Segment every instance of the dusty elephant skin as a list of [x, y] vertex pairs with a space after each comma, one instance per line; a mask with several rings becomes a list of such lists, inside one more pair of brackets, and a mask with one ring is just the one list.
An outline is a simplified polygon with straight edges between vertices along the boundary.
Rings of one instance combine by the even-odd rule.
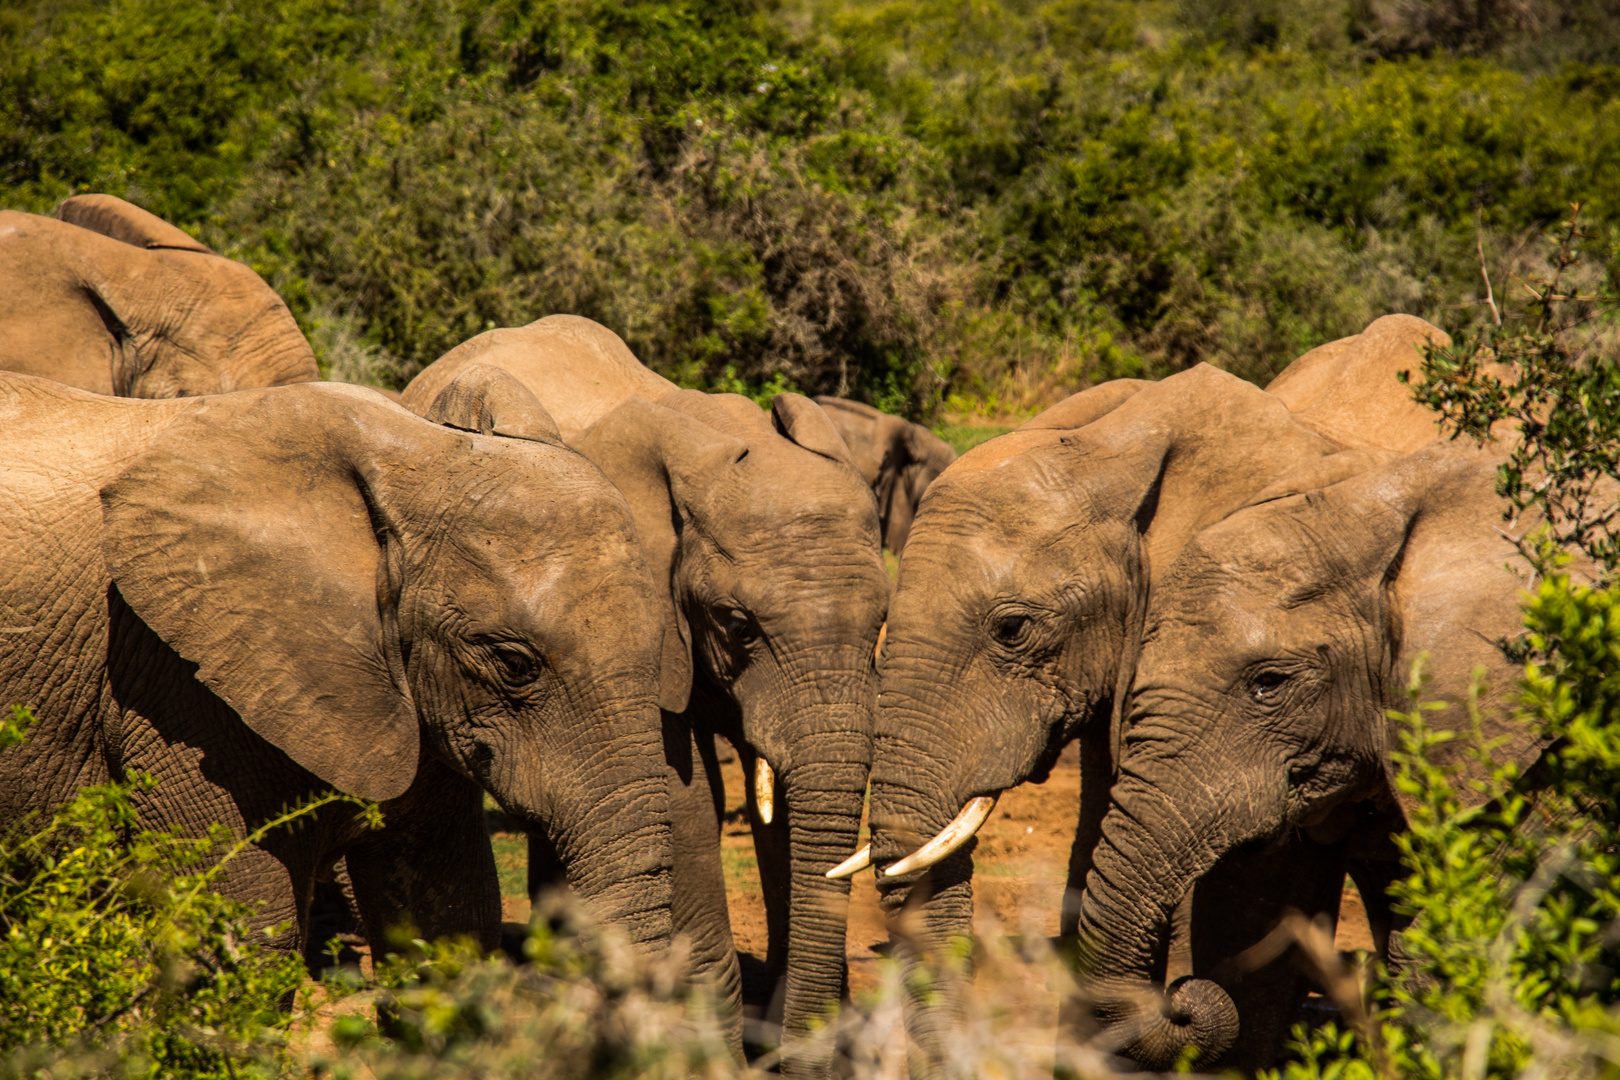
[[1450, 336], [1423, 319], [1396, 313], [1374, 320], [1359, 334], [1323, 344], [1296, 359], [1265, 387], [1267, 392], [1279, 398], [1301, 422], [1347, 448], [1413, 452], [1441, 437], [1439, 417], [1414, 401], [1410, 386], [1397, 378], [1400, 372], [1418, 373], [1422, 360], [1421, 345], [1450, 346]]
[[285, 304], [250, 267], [217, 255], [166, 221], [110, 195], [83, 195], [65, 200], [56, 219], [0, 210], [0, 369], [44, 377], [101, 394], [146, 398], [186, 397], [317, 380], [314, 355]]
[[[890, 590], [881, 562], [876, 507], [841, 438], [818, 406], [799, 395], [780, 395], [768, 415], [744, 397], [683, 391], [641, 365], [617, 336], [587, 319], [555, 315], [525, 327], [492, 331], [462, 345], [422, 373], [405, 392], [406, 405], [421, 409], [453, 375], [474, 364], [496, 365], [519, 377], [555, 416], [564, 439], [593, 460], [626, 493], [653, 575], [662, 583], [665, 638], [663, 705], [674, 721], [696, 735], [695, 748], [671, 762], [677, 852], [676, 927], [694, 938], [697, 967], [735, 997], [739, 983], [719, 862], [717, 808], [722, 794], [710, 736], [721, 733], [737, 747], [751, 784], [747, 795], [770, 927], [766, 974], [776, 992], [767, 1015], [781, 1015], [788, 1075], [825, 1074], [830, 1060], [795, 1043], [844, 992], [848, 883], [824, 875], [854, 851], [871, 754], [871, 719], [877, 697], [873, 652]], [[544, 867], [545, 854], [531, 847], [531, 870]]]
[[[1512, 693], [1514, 669], [1496, 644], [1522, 628], [1517, 597], [1528, 569], [1502, 534], [1493, 457], [1470, 446], [1442, 442], [1337, 484], [1252, 505], [1196, 535], [1158, 584], [1150, 604], [1125, 728], [1119, 776], [1079, 915], [1082, 954], [1114, 1042], [1146, 1068], [1165, 1068], [1188, 1042], [1204, 1050], [1207, 1036], [1234, 1023], [1234, 1008], [1219, 989], [1195, 978], [1175, 988], [1168, 1011], [1139, 1011], [1131, 1002], [1153, 977], [1151, 953], [1178, 898], [1228, 852], [1298, 832], [1376, 851], [1399, 812], [1388, 755], [1397, 738], [1385, 709], [1403, 706], [1410, 662], [1429, 656], [1426, 699], [1453, 703], [1430, 720], [1442, 728], [1466, 728], [1469, 674], [1479, 664], [1490, 674], [1482, 706], [1487, 737], [1503, 736], [1500, 758], [1528, 764], [1541, 749], [1526, 729], [1507, 720], [1501, 706]], [[1462, 762], [1467, 740], [1449, 743], [1450, 757]]]
[[840, 398], [823, 396], [816, 399], [840, 433], [857, 466], [876, 496], [884, 545], [898, 556], [903, 550], [918, 505], [929, 484], [957, 457], [951, 446], [925, 427], [882, 412], [868, 405]]
[[[883, 652], [871, 795], [874, 863], [885, 868], [947, 829], [960, 839], [975, 823], [958, 817], [1023, 781], [1043, 779], [1067, 741], [1081, 739], [1082, 805], [1062, 923], [1066, 935], [1076, 929], [1075, 899], [1091, 868], [1091, 855], [1108, 803], [1114, 756], [1111, 720], [1130, 675], [1149, 590], [1190, 536], [1250, 500], [1259, 490], [1290, 474], [1337, 478], [1382, 459], [1339, 447], [1292, 418], [1281, 401], [1230, 375], [1203, 366], [1153, 384], [1111, 382], [1073, 396], [1022, 427], [968, 452], [937, 479], [924, 497], [903, 556]], [[1300, 895], [1285, 868], [1302, 858], [1342, 865], [1341, 853], [1297, 847], [1253, 854], [1210, 877], [1205, 895], [1194, 897], [1192, 921], [1206, 930], [1190, 947], [1193, 959], [1211, 967], [1260, 938], [1286, 905], [1336, 911], [1337, 896]], [[972, 862], [967, 842], [926, 868], [877, 878], [887, 910], [917, 909], [897, 947], [933, 949], [970, 930]], [[1232, 986], [1255, 1027], [1283, 1035], [1302, 984], [1286, 964], [1276, 964]], [[950, 1008], [912, 1010], [913, 1076], [940, 1070], [952, 1019]], [[1265, 1056], [1267, 1038], [1247, 1042], [1241, 1052]]]
[[225, 890], [264, 905], [257, 922], [294, 924], [279, 945], [300, 949], [316, 876], [345, 854], [369, 940], [380, 955], [389, 929], [411, 922], [424, 935], [468, 934], [492, 948], [499, 935], [499, 892], [480, 802], [485, 790], [511, 815], [541, 823], [581, 895], [640, 943], [663, 943], [670, 932], [671, 848], [661, 720], [656, 705], [660, 639], [656, 600], [624, 501], [594, 466], [537, 430], [504, 423], [506, 439], [434, 425], [362, 389], [318, 383], [163, 403], [106, 398], [27, 376], [0, 374], [0, 612], [0, 701], [32, 706], [42, 721], [25, 744], [0, 754], [0, 825], [60, 802], [85, 785], [147, 771], [160, 781], [137, 805], [144, 825], [200, 831], [215, 821], [247, 831], [299, 798], [331, 788], [381, 801], [386, 827], [363, 833], [348, 809], [330, 808], [300, 829], [277, 831], [231, 866]]

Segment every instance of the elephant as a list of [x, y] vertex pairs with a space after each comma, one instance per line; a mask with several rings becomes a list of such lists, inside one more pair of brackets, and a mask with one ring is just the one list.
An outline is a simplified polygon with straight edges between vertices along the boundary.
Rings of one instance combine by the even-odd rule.
[[[1389, 833], [1402, 825], [1403, 796], [1395, 789], [1389, 749], [1398, 742], [1386, 709], [1403, 706], [1413, 659], [1428, 656], [1426, 698], [1452, 702], [1429, 722], [1466, 733], [1471, 722], [1463, 705], [1476, 665], [1489, 673], [1480, 703], [1486, 738], [1500, 737], [1499, 759], [1528, 764], [1543, 749], [1540, 738], [1505, 715], [1516, 669], [1499, 645], [1523, 629], [1518, 599], [1529, 573], [1514, 543], [1501, 532], [1503, 503], [1494, 493], [1499, 449], [1441, 441], [1334, 484], [1291, 493], [1284, 484], [1191, 538], [1150, 598], [1123, 734], [1119, 773], [1081, 903], [1078, 929], [1089, 992], [1111, 1042], [1148, 1070], [1167, 1068], [1189, 1044], [1203, 1052], [1241, 1029], [1241, 1019], [1221, 987], [1197, 978], [1174, 984], [1165, 1008], [1142, 1007], [1140, 993], [1151, 988], [1155, 944], [1180, 897], [1229, 852], [1294, 836], [1383, 855], [1386, 882], [1397, 874]], [[1316, 888], [1334, 893], [1342, 881], [1342, 868], [1316, 864], [1300, 872], [1323, 876]], [[1466, 765], [1467, 738], [1447, 743], [1436, 760]], [[1537, 526], [1527, 512], [1512, 527], [1522, 536]]]
[[[845, 936], [849, 882], [825, 876], [856, 849], [870, 759], [872, 715], [876, 707], [875, 644], [888, 607], [889, 579], [882, 563], [876, 503], [836, 428], [816, 403], [795, 393], [777, 395], [768, 414], [744, 396], [682, 390], [641, 364], [617, 335], [589, 319], [556, 314], [523, 327], [493, 330], [463, 343], [422, 372], [404, 391], [404, 404], [417, 410], [468, 364], [498, 365], [531, 389], [556, 419], [564, 440], [602, 468], [630, 502], [644, 552], [660, 587], [664, 642], [661, 705], [673, 722], [692, 734], [691, 767], [678, 766], [671, 775], [676, 854], [675, 927], [693, 939], [694, 963], [733, 1003], [741, 999], [738, 962], [732, 943], [718, 849], [722, 787], [713, 751], [714, 734], [734, 744], [749, 778], [747, 801], [768, 918], [768, 1017], [781, 1016], [783, 1071], [790, 1076], [827, 1075], [832, 1047], [805, 1038], [846, 989]], [[531, 881], [545, 881], [549, 858], [542, 843], [531, 842]]]
[[[1319, 481], [1341, 478], [1389, 457], [1366, 450], [1347, 451], [1293, 417], [1281, 399], [1210, 366], [1202, 365], [1152, 384], [1120, 379], [1074, 395], [1012, 432], [970, 450], [940, 475], [923, 499], [901, 563], [879, 666], [881, 685], [871, 781], [871, 856], [883, 870], [876, 878], [886, 912], [915, 911], [896, 927], [895, 949], [912, 958], [969, 933], [972, 911], [971, 838], [1005, 789], [1045, 779], [1067, 742], [1080, 741], [1081, 805], [1060, 926], [1067, 937], [1077, 929], [1076, 898], [1091, 869], [1091, 852], [1107, 809], [1121, 706], [1150, 592], [1188, 538], [1241, 506], [1278, 477], [1302, 473]], [[1337, 908], [1338, 897], [1297, 897], [1286, 871], [1289, 859], [1310, 852], [1272, 855], [1249, 866], [1232, 865], [1209, 881], [1205, 940], [1179, 946], [1210, 963], [1254, 943], [1285, 906]], [[917, 1006], [908, 1013], [916, 1077], [942, 1071], [954, 1011]], [[1246, 976], [1238, 994], [1260, 1011], [1290, 996], [1297, 979], [1285, 963]]]
[[101, 394], [143, 398], [187, 397], [318, 380], [314, 354], [282, 299], [248, 266], [218, 255], [170, 223], [111, 195], [93, 194], [69, 197], [58, 209], [59, 220], [15, 211], [0, 211], [0, 370], [41, 376]]
[[481, 800], [487, 791], [507, 813], [543, 829], [583, 902], [649, 952], [666, 948], [671, 926], [671, 834], [658, 680], [663, 646], [657, 600], [625, 501], [595, 466], [562, 445], [539, 403], [511, 379], [472, 372], [434, 410], [449, 426], [429, 422], [361, 388], [319, 382], [164, 402], [103, 397], [34, 376], [0, 373], [0, 547], [8, 572], [0, 577], [0, 701], [32, 707], [40, 721], [24, 744], [0, 752], [0, 830], [86, 786], [150, 773], [159, 783], [133, 796], [142, 826], [200, 834], [217, 822], [245, 835], [292, 803], [331, 788], [380, 803], [385, 825], [369, 831], [351, 805], [328, 804], [296, 830], [275, 830], [228, 865], [221, 890], [258, 908], [255, 926], [278, 927], [272, 946], [319, 956], [306, 926], [316, 879], [344, 857], [369, 944], [379, 957], [400, 925], [426, 938], [463, 934], [492, 949], [500, 936], [499, 888]]
[[885, 546], [898, 557], [904, 547], [918, 505], [927, 487], [957, 457], [953, 447], [924, 426], [882, 412], [866, 404], [829, 396], [818, 396], [814, 400], [823, 408], [839, 432], [878, 501], [881, 528]]
[[1394, 313], [1373, 321], [1359, 334], [1323, 344], [1297, 358], [1267, 385], [1266, 391], [1280, 398], [1299, 421], [1347, 448], [1405, 453], [1414, 451], [1442, 437], [1439, 416], [1416, 402], [1408, 385], [1396, 379], [1399, 372], [1420, 370], [1422, 345], [1449, 347], [1452, 340], [1442, 330], [1415, 316]]

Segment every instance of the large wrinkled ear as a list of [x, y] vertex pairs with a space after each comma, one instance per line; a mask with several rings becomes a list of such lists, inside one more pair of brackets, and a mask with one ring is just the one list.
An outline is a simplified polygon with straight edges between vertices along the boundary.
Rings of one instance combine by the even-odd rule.
[[778, 433], [802, 448], [845, 465], [860, 474], [861, 468], [836, 428], [821, 407], [809, 398], [799, 394], [785, 393], [773, 397], [771, 413], [773, 424]]
[[[313, 384], [201, 399], [101, 492], [104, 524], [102, 548], [113, 581], [130, 608], [179, 655], [197, 666], [196, 677], [237, 712], [248, 726], [325, 782], [344, 792], [380, 800], [402, 795], [416, 775], [419, 723], [404, 680], [395, 609], [404, 557], [375, 481], [381, 467], [353, 444], [366, 426], [426, 426], [358, 389]], [[394, 456], [406, 457], [409, 449], [395, 445]]]
[[462, 370], [436, 397], [425, 415], [428, 420], [465, 431], [541, 442], [560, 447], [564, 445], [555, 421], [531, 391], [507, 371], [490, 365], [474, 364]]
[[[1061, 438], [1090, 451], [1082, 463], [1084, 475], [1118, 476], [1123, 499], [1135, 513], [1148, 542], [1149, 564], [1157, 571], [1168, 568], [1190, 537], [1247, 503], [1256, 491], [1311, 460], [1337, 451], [1337, 446], [1293, 417], [1281, 401], [1249, 383], [1205, 363], [1138, 390], [1102, 417]], [[1140, 503], [1133, 501], [1142, 489], [1154, 496]]]
[[211, 250], [177, 227], [149, 212], [114, 196], [103, 194], [89, 194], [70, 197], [57, 208], [58, 219], [138, 247], [190, 251], [212, 254]]
[[1298, 466], [1251, 497], [1247, 505], [1254, 505], [1329, 486], [1387, 464], [1401, 456], [1393, 451], [1351, 449], [1301, 462]]
[[1430, 343], [1448, 347], [1451, 339], [1437, 327], [1411, 315], [1386, 315], [1370, 323], [1359, 335], [1325, 344], [1298, 358], [1268, 385], [1267, 392], [1281, 399], [1300, 420], [1346, 447], [1412, 452], [1442, 437], [1440, 417], [1417, 403], [1397, 373], [1419, 371], [1422, 359], [1421, 347]]
[[686, 527], [696, 493], [722, 481], [725, 471], [747, 455], [746, 444], [680, 412], [631, 396], [575, 439], [575, 448], [593, 462], [619, 488], [631, 508], [643, 552], [665, 603], [664, 657], [661, 674], [660, 707], [677, 714], [687, 708], [693, 677], [692, 635], [677, 591], [676, 572], [681, 530]]
[[[1523, 631], [1519, 597], [1530, 571], [1502, 532], [1504, 503], [1495, 493], [1495, 459], [1471, 447], [1447, 443], [1417, 452], [1322, 491], [1325, 518], [1318, 523], [1327, 531], [1354, 537], [1363, 586], [1372, 596], [1382, 589], [1389, 684], [1383, 690], [1388, 707], [1406, 708], [1405, 690], [1412, 663], [1422, 655], [1430, 679], [1423, 698], [1451, 703], [1431, 720], [1437, 725], [1466, 733], [1469, 721], [1465, 704], [1474, 670], [1483, 667], [1488, 681], [1480, 704], [1487, 737], [1503, 737], [1498, 759], [1529, 763], [1542, 747], [1529, 730], [1509, 717], [1518, 670], [1498, 646]], [[1444, 745], [1439, 756], [1445, 760], [1465, 762], [1469, 740], [1465, 737]]]

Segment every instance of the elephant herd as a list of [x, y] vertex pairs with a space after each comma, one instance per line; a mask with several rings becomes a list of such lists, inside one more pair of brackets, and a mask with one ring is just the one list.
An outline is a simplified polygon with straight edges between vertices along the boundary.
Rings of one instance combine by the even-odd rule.
[[[1082, 795], [1060, 928], [1074, 943], [1084, 994], [1064, 1019], [1137, 1066], [1165, 1070], [1193, 1045], [1204, 1063], [1256, 1068], [1276, 1057], [1308, 986], [1284, 959], [1253, 970], [1236, 961], [1291, 909], [1334, 919], [1347, 872], [1360, 887], [1381, 950], [1399, 925], [1384, 899], [1404, 807], [1391, 775], [1392, 721], [1414, 659], [1427, 655], [1431, 697], [1461, 702], [1477, 665], [1487, 669], [1486, 724], [1524, 762], [1540, 748], [1489, 707], [1512, 689], [1500, 642], [1518, 629], [1518, 555], [1493, 488], [1498, 451], [1449, 442], [1394, 378], [1439, 331], [1410, 316], [1391, 316], [1298, 358], [1265, 391], [1206, 365], [1151, 383], [1119, 379], [1079, 393], [960, 458], [928, 431], [854, 402], [778, 394], [767, 412], [745, 397], [683, 390], [646, 368], [610, 329], [568, 314], [475, 336], [423, 370], [399, 396], [325, 382], [286, 305], [252, 272], [121, 199], [69, 198], [54, 218], [0, 211], [0, 704], [30, 705], [39, 719], [27, 742], [0, 754], [0, 829], [94, 784], [148, 772], [159, 782], [135, 793], [143, 825], [252, 830], [295, 801], [331, 789], [380, 802], [385, 825], [368, 830], [352, 805], [329, 804], [301, 829], [274, 831], [233, 864], [221, 888], [254, 903], [282, 949], [320, 951], [307, 937], [316, 885], [344, 867], [367, 938], [380, 951], [395, 926], [498, 944], [501, 899], [482, 807], [486, 794], [528, 830], [530, 890], [562, 884], [648, 949], [683, 935], [693, 976], [714, 987], [741, 1052], [741, 985], [721, 873], [719, 735], [739, 754], [769, 928], [766, 1017], [779, 1025], [786, 1074], [830, 1076], [835, 1048], [809, 1036], [846, 992], [845, 926], [851, 877], [871, 865], [902, 956], [915, 963], [971, 929], [973, 835], [1007, 788], [1045, 778], [1068, 743], [1079, 741]], [[918, 993], [907, 1009], [914, 1076], [945, 1067], [954, 1003]], [[881, 558], [885, 544], [901, 558], [894, 586]], [[1466, 711], [1451, 706], [1435, 722], [1463, 728]]]

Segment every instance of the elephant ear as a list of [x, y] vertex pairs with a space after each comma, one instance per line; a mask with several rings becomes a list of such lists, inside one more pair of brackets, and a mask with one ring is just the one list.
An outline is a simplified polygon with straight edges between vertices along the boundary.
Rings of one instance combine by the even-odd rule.
[[[1204, 363], [1133, 392], [1103, 416], [1060, 438], [1080, 452], [1071, 465], [1078, 481], [1099, 492], [1097, 498], [1115, 514], [1133, 514], [1144, 536], [1149, 574], [1168, 568], [1190, 537], [1249, 502], [1257, 491], [1313, 460], [1338, 451], [1337, 445], [1298, 421], [1278, 399], [1243, 380]], [[1112, 387], [1110, 382], [1084, 394]]]
[[814, 400], [821, 408], [840, 435], [867, 484], [875, 488], [878, 483], [884, 450], [889, 441], [886, 437], [890, 421], [903, 423], [899, 418], [891, 417], [868, 405], [830, 396], [817, 396]]
[[[1460, 444], [1441, 443], [1324, 490], [1343, 536], [1360, 524], [1370, 535], [1359, 572], [1369, 591], [1380, 590], [1389, 644], [1384, 699], [1388, 708], [1406, 708], [1405, 689], [1413, 661], [1426, 656], [1424, 699], [1450, 703], [1433, 722], [1465, 734], [1469, 721], [1465, 704], [1475, 668], [1485, 669], [1487, 681], [1479, 703], [1486, 737], [1502, 737], [1498, 758], [1527, 764], [1546, 744], [1510, 715], [1519, 670], [1499, 645], [1518, 636], [1523, 628], [1519, 598], [1530, 571], [1502, 530], [1504, 503], [1495, 493], [1496, 459], [1488, 453]], [[1466, 764], [1467, 737], [1444, 744], [1438, 758]]]
[[212, 255], [211, 250], [177, 227], [149, 212], [114, 196], [103, 194], [89, 194], [70, 197], [57, 208], [58, 219], [138, 247], [190, 251]]
[[[240, 715], [250, 728], [337, 790], [381, 801], [401, 795], [416, 776], [419, 723], [404, 678], [395, 610], [403, 558], [378, 481], [383, 467], [353, 433], [419, 423], [361, 389], [309, 384], [200, 399], [101, 491], [103, 523], [102, 551], [114, 583], [131, 610], [184, 659], [197, 665], [196, 677]], [[389, 456], [409, 462], [413, 448], [396, 440]]]
[[704, 490], [725, 480], [727, 471], [747, 456], [747, 447], [742, 441], [675, 410], [632, 395], [575, 439], [574, 448], [591, 460], [618, 487], [631, 508], [643, 553], [656, 581], [663, 582], [665, 625], [659, 706], [670, 713], [684, 712], [689, 702], [694, 668], [691, 633], [675, 578], [682, 531], [690, 524], [692, 509]]
[[425, 415], [428, 420], [442, 425], [485, 435], [495, 435], [544, 443], [560, 447], [564, 445], [556, 423], [535, 395], [515, 377], [503, 369], [483, 364], [472, 364], [461, 371], [436, 397]]
[[773, 396], [771, 412], [773, 424], [778, 433], [802, 448], [845, 465], [861, 475], [861, 467], [825, 411], [811, 399], [799, 394], [785, 393]]

